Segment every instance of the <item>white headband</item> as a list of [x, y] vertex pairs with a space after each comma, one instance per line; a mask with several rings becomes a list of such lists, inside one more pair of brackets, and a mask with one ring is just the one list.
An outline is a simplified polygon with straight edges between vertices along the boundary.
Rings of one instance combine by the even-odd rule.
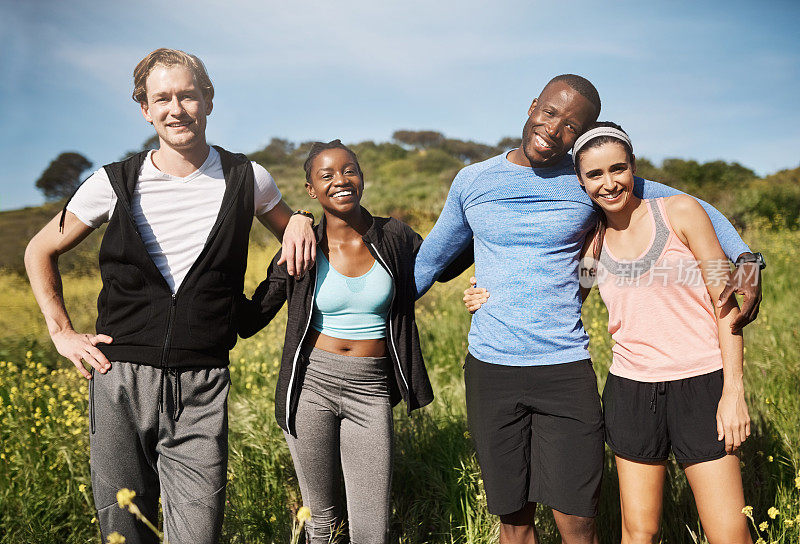
[[604, 136], [608, 136], [616, 138], [628, 144], [628, 145], [632, 153], [633, 150], [632, 142], [629, 137], [621, 130], [611, 127], [597, 127], [587, 131], [575, 141], [572, 151], [572, 158], [574, 164], [577, 155], [581, 148], [591, 140], [598, 137]]

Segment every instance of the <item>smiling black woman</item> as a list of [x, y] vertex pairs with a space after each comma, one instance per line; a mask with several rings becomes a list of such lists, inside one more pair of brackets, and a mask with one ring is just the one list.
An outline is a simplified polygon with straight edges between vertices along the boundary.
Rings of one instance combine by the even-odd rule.
[[407, 225], [393, 218], [374, 217], [360, 205], [364, 189], [364, 176], [354, 152], [336, 140], [328, 143], [314, 143], [305, 164], [307, 193], [320, 202], [325, 214], [315, 229], [319, 248], [316, 265], [303, 278], [292, 277], [279, 262], [280, 252], [274, 257], [265, 281], [258, 287], [251, 302], [242, 302], [248, 316], [240, 321], [240, 335], [247, 338], [265, 326], [288, 300], [287, 327], [275, 402], [276, 418], [284, 432], [294, 462], [304, 504], [311, 509], [312, 517], [305, 527], [310, 544], [336, 542], [343, 532], [344, 506], [339, 496], [340, 479], [344, 477], [351, 542], [380, 543], [388, 542], [393, 445], [392, 406], [404, 398], [409, 412], [430, 403], [434, 397], [423, 360], [415, 318], [414, 259], [423, 239]]

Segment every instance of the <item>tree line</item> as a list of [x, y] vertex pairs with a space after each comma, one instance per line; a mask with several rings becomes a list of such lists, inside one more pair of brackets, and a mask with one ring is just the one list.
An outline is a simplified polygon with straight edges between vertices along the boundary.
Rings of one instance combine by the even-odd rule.
[[[657, 165], [643, 157], [637, 160], [638, 175], [667, 184], [711, 202], [731, 217], [742, 228], [758, 216], [780, 227], [797, 228], [800, 224], [800, 169], [785, 170], [761, 179], [750, 169], [736, 162], [714, 161], [702, 163], [692, 160], [670, 158]], [[520, 144], [520, 138], [506, 137], [493, 144], [450, 138], [439, 132], [431, 130], [396, 130], [388, 142], [363, 141], [352, 145], [365, 171], [390, 182], [404, 176], [430, 177], [448, 185], [456, 171], [467, 164], [481, 161], [516, 147]], [[92, 162], [78, 151], [60, 153], [35, 182], [48, 201], [64, 199], [72, 194], [92, 166]], [[282, 138], [272, 138], [265, 147], [249, 154], [250, 158], [270, 169], [275, 169], [294, 178], [300, 175], [303, 163], [313, 142], [296, 143]], [[144, 150], [158, 148], [158, 138], [154, 134], [136, 150], [128, 151], [123, 157]], [[438, 199], [440, 191], [434, 191]]]

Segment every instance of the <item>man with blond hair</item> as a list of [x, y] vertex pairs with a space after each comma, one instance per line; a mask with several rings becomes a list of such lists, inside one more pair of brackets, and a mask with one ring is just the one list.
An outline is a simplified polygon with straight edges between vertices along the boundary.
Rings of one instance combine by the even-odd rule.
[[[290, 273], [302, 274], [314, 257], [313, 221], [301, 214], [293, 216], [268, 172], [242, 155], [206, 144], [206, 118], [212, 111], [214, 88], [201, 60], [182, 51], [162, 48], [149, 53], [135, 68], [133, 98], [159, 137], [159, 148], [102, 167], [83, 183], [60, 215], [52, 219], [29, 243], [24, 260], [32, 287], [58, 352], [72, 361], [80, 373], [90, 380], [90, 465], [97, 517], [104, 539], [115, 530], [130, 543], [158, 541], [142, 523], [116, 505], [117, 490], [127, 487], [136, 493], [134, 501], [149, 520], [157, 521], [159, 497], [162, 501], [165, 537], [172, 543], [216, 543], [221, 532], [227, 469], [227, 407], [229, 350], [236, 344], [236, 300], [242, 294], [250, 228], [254, 215], [282, 241]], [[58, 258], [107, 221], [107, 229], [98, 252], [102, 287], [99, 297], [96, 335], [75, 332], [64, 305]]]

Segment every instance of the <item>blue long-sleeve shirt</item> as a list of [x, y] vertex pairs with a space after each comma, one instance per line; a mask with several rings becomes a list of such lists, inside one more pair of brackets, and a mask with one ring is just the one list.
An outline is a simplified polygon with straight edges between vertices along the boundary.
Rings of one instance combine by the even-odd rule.
[[[474, 239], [475, 274], [479, 284], [491, 293], [491, 297], [473, 317], [469, 337], [469, 352], [478, 359], [490, 363], [517, 366], [559, 364], [588, 358], [588, 336], [582, 324], [578, 270], [580, 253], [585, 236], [597, 223], [597, 210], [577, 180], [569, 154], [556, 166], [545, 168], [524, 167], [508, 161], [504, 154], [465, 167], [455, 177], [440, 216], [418, 253], [415, 266], [416, 287], [420, 295], [427, 291], [446, 266]], [[699, 200], [710, 217], [722, 247], [731, 261], [749, 250], [735, 229], [718, 210]], [[634, 193], [644, 199], [672, 196], [681, 192], [656, 182], [635, 178]]]

